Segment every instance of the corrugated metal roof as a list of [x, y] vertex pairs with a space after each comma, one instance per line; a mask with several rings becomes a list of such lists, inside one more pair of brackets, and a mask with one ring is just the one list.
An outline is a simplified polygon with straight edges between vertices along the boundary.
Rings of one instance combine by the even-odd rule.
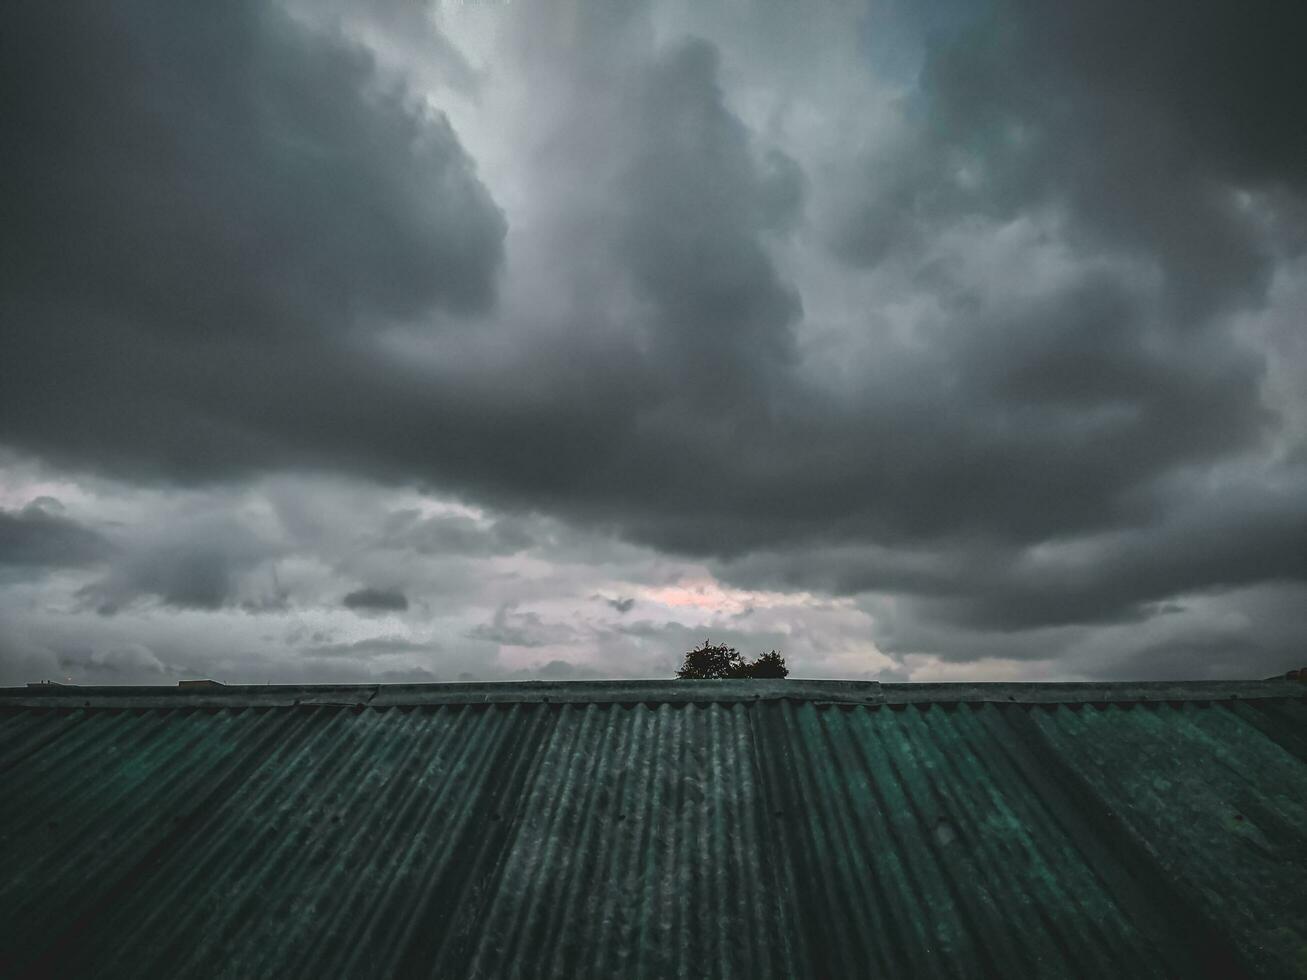
[[7, 976], [580, 976], [683, 977], [1307, 975], [1307, 689], [1288, 681], [1213, 685], [918, 686], [762, 681], [362, 688], [48, 689], [0, 692], [0, 974]]

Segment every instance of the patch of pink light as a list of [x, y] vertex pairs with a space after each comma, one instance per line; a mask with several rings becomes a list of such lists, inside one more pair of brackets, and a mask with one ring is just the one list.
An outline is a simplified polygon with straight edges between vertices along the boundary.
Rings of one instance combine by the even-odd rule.
[[681, 581], [671, 585], [654, 587], [642, 587], [637, 590], [637, 598], [677, 609], [694, 609], [705, 613], [735, 615], [750, 609], [820, 605], [819, 600], [807, 592], [792, 593], [736, 589], [723, 585], [710, 575]]

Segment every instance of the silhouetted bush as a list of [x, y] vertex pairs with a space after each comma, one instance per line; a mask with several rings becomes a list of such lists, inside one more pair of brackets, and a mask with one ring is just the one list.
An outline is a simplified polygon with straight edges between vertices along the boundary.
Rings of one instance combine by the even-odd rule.
[[681, 667], [677, 672], [677, 679], [716, 679], [737, 676], [737, 671], [745, 665], [739, 651], [724, 644], [712, 645], [706, 640], [702, 646], [686, 653]]
[[754, 662], [746, 661], [736, 649], [723, 644], [713, 645], [706, 639], [703, 645], [685, 654], [683, 663], [676, 675], [678, 679], [785, 678], [788, 674], [788, 668], [782, 655], [774, 650], [761, 655]]
[[788, 675], [788, 669], [784, 657], [776, 651], [772, 650], [759, 656], [752, 664], [747, 665], [750, 672], [748, 676], [761, 679], [782, 679]]

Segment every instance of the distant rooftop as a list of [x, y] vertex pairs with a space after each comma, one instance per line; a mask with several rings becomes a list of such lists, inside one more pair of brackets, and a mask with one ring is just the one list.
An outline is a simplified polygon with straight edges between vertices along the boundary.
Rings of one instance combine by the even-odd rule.
[[25, 687], [0, 691], [0, 976], [776, 976], [1306, 976], [1307, 684], [1284, 678], [1266, 681], [1111, 684], [887, 684], [829, 681], [674, 681], [338, 686]]

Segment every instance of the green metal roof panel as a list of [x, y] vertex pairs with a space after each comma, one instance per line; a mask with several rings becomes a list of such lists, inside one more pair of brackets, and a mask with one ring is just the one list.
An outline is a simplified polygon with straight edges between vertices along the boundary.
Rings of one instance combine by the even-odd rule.
[[1307, 976], [1307, 690], [1291, 683], [1165, 686], [1125, 694], [1096, 685], [1079, 700], [1048, 688], [934, 686], [929, 693], [887, 685], [682, 682], [638, 685], [458, 685], [415, 688], [0, 691], [0, 976], [565, 976]]

